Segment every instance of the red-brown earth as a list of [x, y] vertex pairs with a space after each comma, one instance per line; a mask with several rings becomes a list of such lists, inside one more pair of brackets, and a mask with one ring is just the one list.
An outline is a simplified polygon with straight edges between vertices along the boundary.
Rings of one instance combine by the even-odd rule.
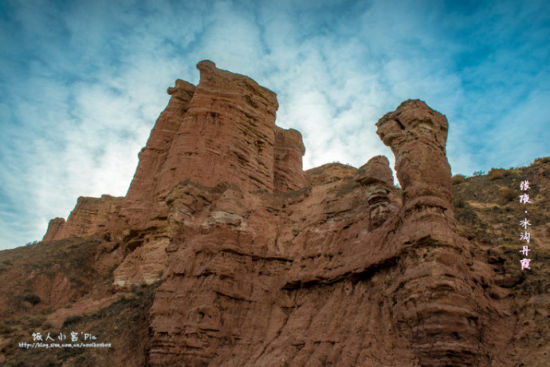
[[[211, 61], [199, 62], [201, 77], [198, 86], [179, 80], [168, 91], [172, 99], [155, 124], [145, 148], [140, 152], [137, 170], [126, 197], [80, 198], [67, 220], [53, 219], [41, 243], [0, 252], [0, 365], [11, 366], [523, 366], [547, 366], [550, 352], [550, 295], [548, 263], [550, 256], [550, 158], [537, 159], [529, 167], [491, 170], [487, 176], [452, 176], [445, 152], [448, 120], [419, 100], [407, 100], [376, 123], [378, 135], [394, 152], [400, 188], [395, 185], [387, 158], [377, 155], [359, 169], [333, 162], [304, 172], [301, 161], [305, 150], [299, 131], [276, 127], [277, 95], [244, 76], [217, 69]], [[33, 343], [32, 332], [55, 335], [74, 331], [91, 333], [112, 348], [20, 349], [19, 342]], [[522, 180], [530, 180], [531, 270], [520, 270], [519, 222], [523, 217], [519, 186]]]

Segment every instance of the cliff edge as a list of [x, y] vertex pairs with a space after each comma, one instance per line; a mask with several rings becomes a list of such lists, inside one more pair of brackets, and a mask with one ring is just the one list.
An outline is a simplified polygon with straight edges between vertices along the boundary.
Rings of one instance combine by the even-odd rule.
[[[395, 172], [401, 188], [397, 188], [387, 157], [371, 157], [360, 169], [333, 163], [303, 172], [302, 159], [305, 149], [299, 131], [276, 127], [277, 95], [247, 77], [219, 69], [210, 61], [199, 62], [200, 81], [197, 87], [180, 79], [168, 91], [171, 100], [159, 117], [140, 156], [138, 165], [126, 197], [80, 198], [67, 220], [53, 218], [41, 244], [0, 252], [0, 316], [0, 363], [7, 365], [87, 365], [168, 366], [542, 366], [547, 363], [550, 344], [548, 269], [550, 228], [549, 221], [550, 159], [540, 159], [528, 167], [469, 178], [452, 176], [445, 152], [449, 121], [420, 100], [407, 100], [376, 122], [378, 136], [395, 154]], [[533, 266], [527, 271], [519, 270], [520, 243], [513, 229], [519, 226], [520, 206], [509, 190], [517, 190], [522, 179], [532, 182]], [[81, 330], [113, 345], [106, 352], [96, 349], [25, 350], [18, 343], [32, 340], [32, 333], [59, 335]]]

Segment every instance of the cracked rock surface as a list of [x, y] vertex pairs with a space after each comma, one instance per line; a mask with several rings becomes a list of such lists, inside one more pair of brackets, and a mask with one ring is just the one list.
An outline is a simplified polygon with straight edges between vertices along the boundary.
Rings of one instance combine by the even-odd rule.
[[[302, 159], [305, 149], [299, 131], [276, 127], [277, 95], [247, 77], [219, 69], [210, 61], [199, 62], [200, 80], [198, 86], [179, 80], [167, 92], [172, 96], [139, 156], [139, 164], [126, 197], [80, 198], [69, 219], [53, 218], [41, 244], [0, 252], [0, 314], [6, 322], [2, 326], [0, 363], [38, 363], [38, 355], [11, 347], [21, 340], [32, 319], [38, 328], [97, 330], [102, 339], [110, 338], [115, 348], [107, 353], [87, 349], [77, 356], [61, 352], [51, 355], [51, 363], [142, 366], [545, 366], [550, 356], [549, 294], [548, 271], [550, 228], [550, 159], [538, 160], [528, 167], [480, 177], [452, 178], [445, 151], [448, 127], [447, 118], [420, 100], [407, 100], [376, 123], [378, 136], [395, 154], [395, 173], [401, 188], [396, 187], [387, 157], [370, 157], [360, 169], [335, 163], [303, 171]], [[517, 207], [502, 194], [506, 187], [516, 189], [523, 178], [533, 182], [533, 242], [535, 257], [532, 271], [519, 272], [519, 242], [512, 231]], [[140, 341], [127, 342], [134, 334]]]

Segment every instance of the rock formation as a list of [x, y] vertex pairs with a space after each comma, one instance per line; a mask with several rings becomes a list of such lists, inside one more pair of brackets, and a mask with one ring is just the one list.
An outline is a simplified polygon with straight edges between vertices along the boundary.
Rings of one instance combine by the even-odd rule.
[[51, 219], [49, 222], [47, 230], [42, 240], [45, 241], [50, 241], [56, 239], [56, 235], [60, 232], [61, 228], [65, 225], [66, 222], [64, 218], [56, 217], [58, 218]]
[[[0, 314], [18, 321], [20, 313], [43, 312], [52, 327], [92, 328], [104, 338], [111, 337], [116, 348], [108, 353], [86, 351], [79, 357], [59, 353], [52, 363], [102, 365], [116, 364], [162, 366], [515, 366], [524, 361], [530, 366], [542, 366], [547, 360], [550, 342], [530, 338], [547, 332], [548, 280], [527, 281], [525, 273], [518, 273], [498, 248], [483, 241], [484, 235], [474, 224], [463, 224], [476, 215], [467, 204], [453, 205], [453, 190], [464, 196], [453, 184], [445, 152], [448, 126], [446, 118], [419, 100], [409, 100], [377, 121], [378, 135], [395, 154], [396, 174], [403, 189], [396, 188], [387, 157], [375, 156], [359, 169], [332, 163], [304, 172], [302, 168], [304, 149], [300, 132], [275, 126], [276, 95], [246, 77], [217, 69], [210, 60], [198, 63], [201, 76], [197, 87], [180, 80], [168, 92], [171, 100], [156, 122], [145, 148], [139, 153], [139, 164], [126, 197], [81, 198], [66, 222], [59, 218], [52, 220], [42, 243], [5, 254], [5, 269], [0, 267], [0, 288], [16, 300], [0, 308]], [[48, 263], [58, 264], [48, 277], [33, 269], [26, 282], [18, 281], [17, 268], [43, 269], [41, 254], [49, 254]], [[550, 187], [550, 161], [535, 166], [532, 180], [542, 187]], [[8, 346], [3, 362], [35, 363], [31, 356]], [[523, 309], [540, 322], [532, 323], [513, 311]], [[539, 190], [536, 203], [547, 203], [548, 188]], [[548, 230], [542, 219], [535, 232], [542, 239]], [[59, 301], [37, 289], [56, 289]], [[536, 251], [543, 258], [550, 250], [541, 243]], [[121, 333], [111, 325], [123, 323], [130, 329]], [[128, 335], [140, 335], [137, 343], [127, 343]], [[18, 254], [28, 250], [29, 258]]]
[[[168, 88], [172, 97], [165, 111], [161, 114], [146, 146], [140, 154], [140, 161], [127, 195], [123, 214], [127, 216], [132, 224], [145, 222], [163, 211], [164, 198], [179, 181], [189, 179], [206, 186], [213, 186], [222, 182], [230, 182], [238, 185], [245, 191], [279, 192], [297, 189], [306, 186], [302, 169], [302, 157], [305, 152], [300, 133], [295, 130], [285, 130], [275, 126], [275, 115], [278, 105], [275, 94], [247, 77], [220, 70], [211, 61], [202, 61], [197, 66], [201, 73], [200, 84], [196, 87], [178, 79], [174, 88]], [[153, 216], [144, 214], [152, 211]]]
[[306, 151], [302, 141], [302, 136], [297, 130], [291, 129], [286, 130], [278, 127], [275, 134], [274, 161], [274, 192], [285, 192], [299, 189], [305, 186], [305, 177], [302, 165], [302, 157]]
[[396, 244], [402, 251], [393, 286], [393, 299], [394, 323], [402, 336], [406, 334], [421, 365], [479, 365], [488, 363], [488, 352], [479, 343], [484, 321], [481, 312], [486, 311], [490, 305], [482, 289], [474, 280], [477, 275], [467, 267], [472, 261], [467, 240], [457, 235], [452, 205], [450, 168], [445, 155], [445, 148], [448, 126], [444, 116], [430, 109], [424, 102], [410, 100], [401, 104], [395, 111], [384, 116], [377, 124], [379, 137], [391, 148], [395, 155], [397, 175], [403, 188], [403, 208], [400, 214], [400, 224], [391, 235], [386, 238], [387, 245]]
[[[173, 142], [177, 135], [195, 89], [193, 85], [181, 80], [177, 80], [174, 88], [167, 89], [171, 98], [166, 108], [161, 114], [151, 132], [148, 142], [139, 154], [139, 163], [125, 199], [123, 212], [127, 212], [129, 217], [137, 222], [153, 209], [159, 189], [161, 173], [166, 162]], [[162, 178], [166, 179], [166, 174], [171, 171], [165, 169]]]
[[112, 226], [115, 219], [118, 215], [123, 198], [106, 195], [102, 195], [101, 198], [85, 197], [79, 197], [76, 206], [70, 214], [66, 222], [63, 218], [54, 218], [49, 222], [48, 229], [42, 241], [56, 240], [73, 237], [81, 237], [101, 233], [106, 233]]
[[357, 181], [365, 187], [365, 198], [368, 204], [369, 222], [369, 229], [373, 230], [383, 224], [390, 215], [390, 203], [389, 194], [393, 185], [393, 176], [390, 168], [388, 159], [383, 156], [375, 156], [359, 169]]

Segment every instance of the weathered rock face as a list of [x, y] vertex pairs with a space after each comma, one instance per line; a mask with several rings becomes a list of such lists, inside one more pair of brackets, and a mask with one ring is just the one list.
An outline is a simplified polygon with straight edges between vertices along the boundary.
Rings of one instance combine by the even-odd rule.
[[365, 187], [366, 199], [368, 203], [369, 221], [369, 229], [373, 230], [385, 222], [391, 212], [391, 202], [389, 194], [393, 186], [393, 176], [390, 168], [388, 159], [383, 156], [376, 156], [371, 159], [363, 166], [359, 170], [357, 174], [358, 178], [356, 180]]
[[[483, 365], [489, 363], [491, 351], [479, 342], [491, 311], [490, 301], [481, 287], [479, 278], [488, 276], [486, 269], [473, 269], [467, 241], [456, 233], [450, 199], [450, 170], [444, 154], [445, 135], [425, 135], [413, 142], [405, 132], [400, 139], [389, 138], [385, 118], [398, 115], [405, 126], [418, 126], [413, 119], [421, 119], [425, 125], [446, 129], [446, 120], [421, 102], [409, 101], [379, 122], [381, 134], [396, 153], [397, 173], [402, 180], [404, 194], [403, 205], [392, 186], [393, 179], [385, 157], [375, 157], [356, 173], [353, 181], [322, 180], [318, 186], [280, 196], [253, 196], [240, 190], [226, 197], [223, 214], [216, 210], [218, 196], [202, 192], [192, 199], [187, 197], [181, 211], [174, 205], [172, 211], [189, 213], [178, 225], [179, 231], [169, 248], [168, 276], [158, 290], [151, 312], [152, 345], [149, 362], [154, 366], [173, 364], [200, 365], [317, 365], [330, 364], [342, 366], [367, 365], [437, 366], [452, 365]], [[423, 174], [434, 154], [443, 167], [430, 174]]]
[[63, 218], [55, 218], [50, 221], [47, 232], [43, 238], [43, 241], [57, 240], [67, 238], [88, 236], [93, 234], [104, 233], [112, 229], [113, 225], [118, 219], [118, 214], [123, 197], [115, 197], [108, 195], [102, 195], [101, 198], [85, 197], [79, 197], [76, 206], [70, 214], [66, 222]]
[[244, 191], [253, 191], [279, 192], [297, 189], [305, 186], [302, 164], [302, 157], [305, 151], [300, 133], [294, 130], [285, 130], [275, 126], [275, 116], [278, 105], [275, 94], [247, 77], [217, 69], [211, 61], [202, 61], [197, 66], [201, 74], [200, 83], [196, 88], [184, 81], [177, 81], [175, 88], [168, 89], [172, 96], [170, 103], [159, 119], [144, 150], [140, 154], [140, 162], [127, 196], [123, 213], [132, 224], [143, 223], [152, 218], [165, 216], [164, 198], [179, 181], [189, 179], [206, 186], [214, 186], [222, 182], [230, 182], [238, 185]]
[[357, 169], [354, 167], [337, 163], [328, 163], [318, 167], [310, 169], [305, 172], [306, 176], [306, 180], [310, 186], [315, 186], [319, 185], [347, 179], [352, 178], [357, 173]]
[[286, 130], [277, 127], [275, 136], [274, 159], [274, 192], [285, 192], [299, 189], [306, 186], [305, 177], [302, 165], [302, 157], [306, 151], [302, 141], [302, 136], [297, 130], [291, 129]]
[[168, 93], [172, 96], [166, 108], [161, 114], [152, 130], [147, 144], [139, 154], [139, 163], [125, 199], [125, 203], [122, 213], [129, 217], [132, 224], [136, 224], [146, 217], [148, 211], [155, 211], [156, 198], [158, 193], [160, 174], [168, 157], [171, 146], [182, 124], [195, 88], [192, 84], [177, 79], [174, 88], [169, 88]]
[[457, 234], [451, 200], [451, 176], [445, 153], [445, 147], [448, 125], [444, 116], [432, 110], [422, 101], [405, 101], [395, 111], [386, 115], [377, 123], [378, 133], [386, 145], [390, 146], [395, 155], [397, 175], [403, 187], [403, 209], [399, 215], [402, 223], [386, 240], [403, 249], [394, 294], [394, 322], [402, 334], [408, 337], [421, 365], [477, 365], [488, 362], [488, 351], [479, 345], [483, 324], [482, 313], [488, 311], [489, 303], [482, 289], [477, 285], [476, 274], [468, 270], [468, 263], [472, 263], [472, 258], [468, 253], [469, 243]]
[[442, 208], [450, 208], [451, 198], [450, 168], [445, 153], [445, 145], [447, 137], [448, 125], [445, 116], [429, 108], [424, 102], [417, 100], [409, 100], [404, 102], [393, 112], [387, 114], [377, 122], [377, 132], [383, 142], [391, 148], [396, 158], [396, 166], [397, 176], [403, 188], [404, 206], [411, 207], [426, 204], [432, 206], [436, 205]]
[[50, 220], [46, 233], [43, 238], [42, 241], [49, 241], [55, 239], [55, 238], [57, 234], [64, 225], [65, 223], [65, 219], [63, 218], [59, 218], [59, 217]]
[[[121, 356], [82, 354], [107, 366], [133, 355], [126, 365], [247, 366], [487, 366], [546, 365], [550, 342], [541, 338], [548, 333], [548, 276], [530, 280], [516, 268], [517, 248], [495, 248], [493, 239], [506, 240], [501, 223], [490, 224], [499, 231], [481, 233], [476, 221], [487, 223], [492, 216], [465, 203], [453, 205], [452, 189], [464, 200], [466, 194], [452, 185], [445, 149], [448, 125], [445, 117], [420, 101], [407, 101], [377, 122], [379, 137], [394, 151], [397, 177], [403, 189], [396, 188], [387, 157], [375, 156], [359, 169], [334, 163], [302, 172], [304, 148], [300, 133], [275, 126], [276, 95], [246, 77], [218, 69], [209, 61], [198, 63], [201, 79], [198, 87], [179, 80], [170, 90], [171, 100], [153, 128], [126, 198], [80, 199], [66, 223], [58, 217], [51, 222], [44, 242], [28, 250], [36, 254], [60, 247], [53, 260], [33, 260], [30, 264], [49, 264], [69, 255], [73, 247], [81, 257], [40, 278], [35, 271], [26, 283], [18, 280], [17, 269], [25, 266], [24, 256], [15, 259], [6, 271], [0, 261], [0, 290], [33, 292], [48, 305], [32, 305], [36, 297], [22, 297], [25, 310], [52, 311], [47, 320], [60, 326], [62, 316], [102, 307], [119, 310], [128, 298], [105, 307], [116, 293], [125, 294], [141, 284], [155, 296], [128, 304], [142, 313], [136, 333], [148, 339], [132, 346], [123, 343]], [[536, 188], [533, 205], [541, 210], [548, 207], [550, 159], [526, 171]], [[541, 216], [533, 226], [539, 259], [550, 259], [548, 216]], [[49, 294], [64, 295], [63, 302], [73, 301], [73, 307], [57, 305]], [[56, 240], [76, 236], [96, 236], [77, 247], [78, 239]], [[487, 206], [493, 215], [497, 204], [474, 203], [478, 209]], [[108, 311], [90, 316], [90, 322], [114, 313]], [[89, 275], [103, 278], [103, 285], [94, 285]], [[9, 310], [0, 303], [0, 316], [11, 315]], [[83, 248], [93, 261], [82, 263]], [[77, 366], [82, 357], [62, 363]], [[76, 276], [84, 264], [87, 274]], [[500, 219], [509, 217], [507, 206]], [[86, 281], [86, 291], [76, 285]], [[487, 192], [481, 196], [496, 202]]]
[[275, 113], [278, 107], [274, 93], [258, 85], [249, 78], [217, 69], [212, 62], [202, 61], [197, 66], [201, 73], [200, 83], [196, 88], [175, 138], [165, 163], [160, 171], [158, 193], [166, 195], [181, 179], [190, 179], [207, 186], [214, 186], [218, 183], [228, 180], [240, 185], [247, 191], [265, 190], [269, 192], [273, 190], [273, 156], [275, 128]]

